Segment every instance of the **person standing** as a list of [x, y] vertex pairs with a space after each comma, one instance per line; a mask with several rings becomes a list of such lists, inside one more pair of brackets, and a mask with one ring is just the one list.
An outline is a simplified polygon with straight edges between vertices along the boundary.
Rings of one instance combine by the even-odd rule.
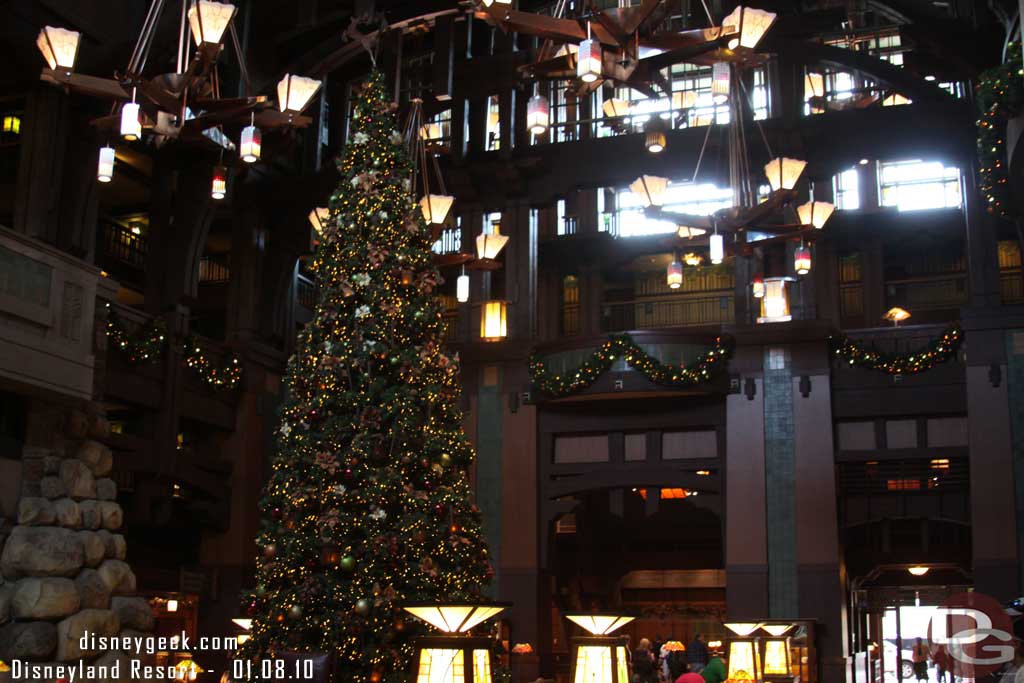
[[632, 679], [633, 683], [657, 683], [657, 671], [655, 658], [654, 654], [651, 650], [651, 644], [648, 638], [642, 638], [639, 642], [637, 649], [632, 653]]
[[698, 673], [705, 667], [708, 661], [708, 649], [702, 634], [698, 632], [687, 648], [686, 657], [691, 672]]
[[928, 681], [928, 665], [930, 657], [930, 648], [924, 643], [922, 638], [918, 637], [912, 650], [912, 660], [914, 672], [916, 680], [923, 681]]

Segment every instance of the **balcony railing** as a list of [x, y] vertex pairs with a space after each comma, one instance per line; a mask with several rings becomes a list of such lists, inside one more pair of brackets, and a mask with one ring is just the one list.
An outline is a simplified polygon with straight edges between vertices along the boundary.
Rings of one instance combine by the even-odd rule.
[[731, 291], [723, 291], [719, 293], [705, 293], [694, 295], [645, 299], [625, 302], [604, 303], [602, 319], [602, 331], [614, 331], [668, 327], [702, 326], [735, 322], [734, 297]]
[[1001, 271], [1000, 276], [1001, 300], [1003, 304], [1015, 304], [1024, 303], [1024, 275], [1019, 268], [1012, 270], [1005, 270]]
[[200, 261], [199, 276], [199, 282], [207, 284], [218, 284], [226, 282], [230, 280], [230, 269], [228, 265], [213, 257], [202, 257]]
[[443, 315], [443, 341], [446, 343], [453, 343], [458, 341], [458, 311], [446, 312]]
[[299, 305], [311, 310], [315, 308], [317, 297], [317, 286], [315, 282], [299, 273], [296, 279], [296, 297]]
[[130, 229], [117, 223], [107, 221], [103, 223], [103, 249], [105, 254], [117, 261], [139, 269], [144, 268], [147, 251], [147, 239], [141, 232], [137, 234]]

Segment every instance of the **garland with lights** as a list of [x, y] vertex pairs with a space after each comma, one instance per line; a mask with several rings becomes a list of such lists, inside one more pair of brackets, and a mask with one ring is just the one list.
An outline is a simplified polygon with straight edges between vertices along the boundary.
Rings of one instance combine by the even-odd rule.
[[232, 351], [227, 351], [221, 366], [215, 366], [208, 358], [195, 338], [189, 337], [185, 342], [183, 350], [183, 361], [189, 368], [193, 369], [203, 382], [212, 387], [219, 390], [230, 390], [236, 387], [241, 380], [242, 372], [242, 367], [237, 358]]
[[911, 353], [889, 353], [880, 351], [842, 335], [832, 336], [830, 340], [833, 355], [844, 360], [848, 365], [882, 371], [890, 375], [905, 375], [914, 374], [928, 370], [954, 357], [963, 338], [962, 330], [957, 323], [948, 328], [925, 348]]
[[1021, 44], [1017, 42], [1008, 43], [1005, 63], [982, 73], [975, 87], [976, 93], [975, 101], [979, 111], [977, 141], [980, 180], [979, 188], [985, 199], [988, 213], [1004, 217], [1013, 217], [1014, 212], [1010, 201], [1006, 162], [1006, 146], [1005, 139], [1007, 122], [1021, 113], [1024, 108], [1024, 81], [1021, 66]]
[[118, 350], [123, 353], [131, 364], [156, 362], [161, 358], [166, 344], [166, 322], [161, 318], [156, 318], [141, 328], [134, 334], [129, 332], [120, 316], [108, 305], [107, 319], [105, 331], [107, 336]]
[[644, 351], [629, 334], [611, 335], [587, 360], [576, 368], [561, 374], [552, 374], [547, 368], [543, 360], [535, 353], [530, 357], [529, 368], [533, 385], [541, 392], [551, 397], [562, 397], [584, 390], [608, 370], [617, 358], [622, 357], [629, 366], [640, 372], [652, 383], [669, 387], [689, 386], [709, 381], [725, 368], [732, 352], [732, 344], [716, 336], [714, 346], [690, 365], [665, 364]]
[[436, 292], [442, 280], [433, 261], [431, 232], [413, 199], [412, 162], [380, 73], [374, 73], [355, 104], [350, 135], [337, 164], [340, 180], [328, 203], [330, 210], [312, 266], [320, 286], [312, 320], [300, 333], [285, 376], [287, 390], [277, 425], [271, 473], [260, 500], [255, 585], [243, 594], [244, 611], [253, 620], [249, 639], [240, 647], [239, 659], [271, 661], [282, 651], [327, 651], [336, 654], [336, 679], [348, 683], [405, 683], [422, 625], [401, 609], [411, 601], [477, 602], [493, 573], [468, 472], [476, 454], [462, 429], [458, 357], [448, 356], [443, 345], [443, 312]]

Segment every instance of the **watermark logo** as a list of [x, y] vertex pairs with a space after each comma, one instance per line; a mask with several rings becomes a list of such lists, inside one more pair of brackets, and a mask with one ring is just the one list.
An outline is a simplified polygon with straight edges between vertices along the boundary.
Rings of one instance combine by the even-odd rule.
[[958, 677], [977, 679], [1000, 671], [1006, 663], [1013, 661], [1014, 655], [1013, 631], [1011, 621], [1000, 603], [987, 595], [972, 592], [954, 595], [936, 609], [929, 622], [928, 637], [932, 660]]

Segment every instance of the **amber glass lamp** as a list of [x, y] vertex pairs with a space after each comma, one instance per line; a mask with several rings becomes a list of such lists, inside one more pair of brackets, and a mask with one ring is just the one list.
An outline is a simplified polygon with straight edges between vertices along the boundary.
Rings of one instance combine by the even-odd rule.
[[762, 624], [751, 622], [735, 622], [723, 624], [733, 635], [728, 642], [728, 664], [727, 683], [754, 683], [762, 680], [760, 669], [757, 644], [757, 639], [751, 636]]
[[761, 629], [769, 635], [762, 642], [762, 665], [761, 669], [763, 678], [765, 682], [791, 683], [793, 679], [790, 643], [790, 639], [785, 634], [792, 629], [793, 624], [764, 624]]
[[629, 669], [626, 648], [627, 638], [610, 635], [635, 617], [626, 614], [611, 612], [598, 612], [596, 613], [566, 613], [566, 618], [575, 623], [592, 635], [572, 638], [573, 653], [571, 683], [629, 683]]
[[502, 612], [509, 605], [492, 603], [424, 603], [406, 605], [404, 609], [437, 629], [442, 635], [419, 636], [416, 640], [417, 655], [410, 683], [492, 683], [490, 656], [491, 639], [466, 635], [472, 628]]

